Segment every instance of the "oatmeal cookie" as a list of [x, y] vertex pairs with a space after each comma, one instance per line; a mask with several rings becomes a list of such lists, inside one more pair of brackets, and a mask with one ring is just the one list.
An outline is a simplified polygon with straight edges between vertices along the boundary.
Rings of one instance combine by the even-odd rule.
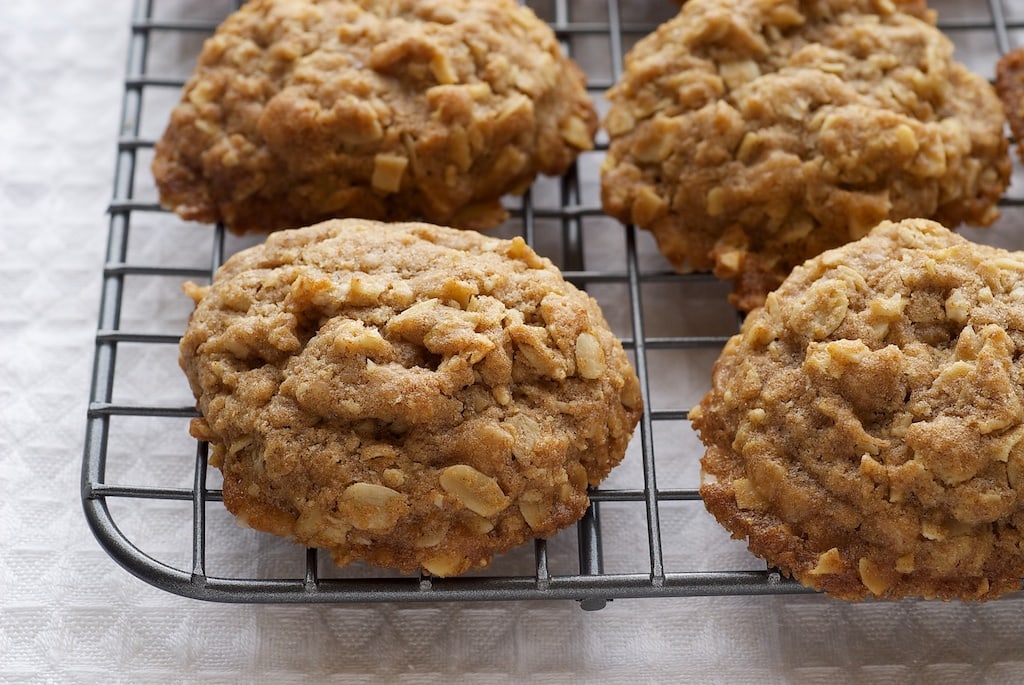
[[921, 597], [988, 599], [1021, 588], [1024, 566], [1024, 254], [974, 244], [927, 219], [884, 222], [863, 239], [826, 252], [799, 267], [747, 317], [740, 333], [729, 341], [714, 368], [712, 388], [690, 415], [707, 449], [702, 461], [705, 478], [700, 490], [709, 511], [754, 552], [804, 584], [843, 599]]
[[608, 214], [651, 230], [663, 252], [679, 271], [709, 270], [736, 283], [732, 302], [746, 311], [759, 304], [793, 267], [821, 252], [860, 237], [883, 219], [930, 218], [954, 227], [963, 223], [988, 225], [998, 217], [996, 202], [1008, 183], [1011, 166], [1003, 126], [1006, 117], [989, 82], [953, 61], [953, 44], [933, 25], [934, 17], [923, 2], [883, 0], [690, 0], [675, 17], [638, 43], [627, 57], [623, 78], [607, 93], [612, 104], [604, 123], [612, 143], [602, 168], [602, 202]]
[[1024, 148], [1021, 144], [1024, 140], [1024, 48], [1019, 48], [1004, 55], [997, 63], [995, 85], [998, 94], [1004, 105], [1008, 122], [1017, 142], [1017, 152], [1024, 161]]
[[220, 269], [210, 287], [187, 286], [196, 304], [180, 346], [180, 358], [203, 417], [192, 421], [192, 435], [212, 443], [211, 463], [224, 473], [224, 503], [243, 524], [328, 550], [340, 566], [362, 559], [377, 566], [449, 576], [489, 564], [492, 555], [536, 537], [546, 537], [579, 519], [588, 505], [587, 485], [597, 485], [622, 458], [642, 408], [638, 381], [617, 338], [610, 331], [595, 301], [562, 278], [558, 270], [519, 239], [508, 241], [426, 224], [387, 224], [349, 218], [271, 234], [266, 243], [236, 254]]
[[555, 175], [564, 172], [581, 151], [591, 149], [598, 120], [579, 68], [561, 52], [554, 33], [531, 10], [509, 0], [252, 0], [226, 19], [205, 46], [156, 151], [152, 167], [163, 205], [189, 220], [224, 223], [235, 233], [262, 232], [306, 225], [337, 216], [389, 220], [423, 220], [469, 228], [485, 228], [499, 223], [508, 215], [499, 201], [503, 194], [524, 192], [538, 172]]

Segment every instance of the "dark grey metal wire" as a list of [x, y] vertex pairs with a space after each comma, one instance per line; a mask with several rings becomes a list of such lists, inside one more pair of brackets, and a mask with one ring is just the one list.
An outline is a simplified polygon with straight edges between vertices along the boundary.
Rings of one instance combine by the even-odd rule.
[[[807, 591], [774, 570], [675, 572], [665, 570], [660, 504], [700, 500], [696, 488], [660, 489], [656, 479], [655, 423], [688, 420], [686, 409], [646, 410], [638, 427], [643, 471], [642, 489], [594, 489], [590, 511], [577, 526], [579, 573], [554, 576], [549, 569], [547, 543], [535, 542], [533, 575], [437, 579], [422, 575], [399, 578], [320, 578], [317, 550], [306, 549], [304, 573], [294, 578], [270, 579], [215, 577], [207, 574], [207, 506], [222, 499], [221, 490], [207, 486], [207, 444], [196, 442], [191, 487], [173, 488], [107, 483], [106, 462], [112, 420], [118, 417], [189, 418], [197, 415], [192, 406], [129, 405], [112, 402], [117, 351], [120, 344], [176, 345], [177, 336], [121, 330], [121, 310], [129, 294], [125, 276], [165, 276], [208, 280], [227, 255], [223, 226], [215, 227], [208, 269], [126, 262], [133, 213], [162, 211], [155, 203], [136, 200], [133, 186], [138, 151], [150, 149], [155, 142], [139, 137], [145, 89], [180, 88], [185, 81], [147, 73], [147, 56], [153, 32], [213, 32], [215, 22], [154, 18], [153, 0], [136, 0], [132, 17], [110, 217], [82, 466], [81, 495], [85, 516], [98, 541], [119, 564], [146, 582], [173, 593], [208, 601], [257, 603], [477, 601], [558, 599], [579, 601], [583, 609], [599, 609], [612, 599], [715, 595], [799, 593]], [[710, 277], [641, 270], [638, 260], [635, 229], [626, 225], [623, 234], [626, 270], [587, 270], [583, 249], [584, 223], [602, 215], [601, 207], [583, 204], [577, 167], [560, 180], [561, 207], [555, 209], [535, 207], [530, 191], [512, 212], [521, 224], [525, 241], [534, 244], [537, 220], [558, 220], [561, 230], [565, 277], [582, 287], [603, 282], [628, 286], [631, 331], [622, 343], [633, 352], [646, 406], [650, 407], [647, 355], [650, 350], [720, 349], [728, 336], [646, 337], [642, 297], [643, 283], [677, 282], [681, 289]], [[192, 504], [192, 561], [188, 568], [175, 568], [145, 553], [121, 531], [107, 504], [114, 499], [127, 502], [139, 500], [176, 500]], [[646, 532], [650, 558], [647, 573], [604, 573], [600, 506], [612, 502], [644, 505]], [[601, 35], [607, 38], [612, 60], [612, 79], [589, 81], [590, 92], [601, 92], [620, 77], [625, 37], [647, 34], [655, 25], [622, 22], [620, 0], [607, 0], [608, 22], [573, 22], [571, 0], [555, 0], [552, 27], [568, 51], [576, 36]], [[1008, 26], [1001, 0], [988, 0], [989, 17], [940, 24], [946, 30], [993, 30], [1000, 54], [1010, 48]]]

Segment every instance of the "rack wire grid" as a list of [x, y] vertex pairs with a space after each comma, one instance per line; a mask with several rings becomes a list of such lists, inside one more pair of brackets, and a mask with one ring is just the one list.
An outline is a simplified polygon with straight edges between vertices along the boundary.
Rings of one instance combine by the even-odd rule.
[[[585, 610], [599, 609], [615, 598], [794, 593], [807, 591], [752, 556], [705, 513], [698, 493], [701, 446], [688, 422], [688, 412], [710, 383], [710, 369], [724, 342], [738, 329], [739, 317], [726, 302], [728, 286], [705, 274], [673, 273], [648, 234], [602, 215], [597, 171], [608, 142], [604, 134], [563, 178], [538, 180], [522, 199], [509, 199], [511, 218], [496, 235], [519, 235], [558, 265], [567, 278], [595, 296], [634, 361], [646, 407], [624, 461], [591, 496], [591, 508], [574, 528], [496, 558], [488, 569], [453, 578], [405, 575], [359, 566], [339, 570], [323, 553], [235, 526], [223, 506], [218, 472], [207, 467], [207, 445], [187, 437], [187, 423], [197, 412], [177, 362], [177, 344], [192, 304], [179, 290], [184, 279], [208, 282], [225, 257], [249, 244], [217, 227], [186, 223], [159, 208], [147, 162], [203, 42], [240, 0], [136, 0], [133, 11], [116, 162], [81, 482], [84, 511], [97, 540], [127, 571], [166, 591], [203, 600], [258, 603], [577, 599]], [[530, 0], [529, 5], [551, 25], [565, 49], [585, 68], [589, 91], [604, 114], [603, 92], [619, 78], [624, 51], [678, 10], [666, 0], [639, 3], [610, 0]], [[1024, 22], [1024, 7], [1014, 10], [1008, 1], [958, 2], [933, 2], [941, 27], [957, 46], [957, 58], [979, 73], [992, 77], [995, 60], [1010, 49]], [[1023, 201], [1007, 196], [1001, 202], [1004, 216], [996, 227], [972, 237], [998, 236]]]

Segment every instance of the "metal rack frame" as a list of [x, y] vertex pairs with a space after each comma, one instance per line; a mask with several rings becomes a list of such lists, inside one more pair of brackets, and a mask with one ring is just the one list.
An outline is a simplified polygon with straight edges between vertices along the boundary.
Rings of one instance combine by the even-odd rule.
[[[643, 487], [632, 489], [593, 489], [590, 510], [576, 526], [579, 573], [557, 574], [549, 569], [547, 542], [534, 542], [532, 575], [438, 578], [428, 576], [321, 578], [318, 550], [305, 549], [304, 574], [276, 579], [218, 576], [207, 573], [207, 506], [222, 499], [222, 491], [207, 484], [207, 445], [197, 442], [191, 468], [191, 488], [155, 487], [107, 482], [107, 451], [114, 417], [187, 419], [197, 414], [192, 406], [135, 405], [113, 402], [118, 349], [123, 344], [174, 346], [177, 335], [139, 332], [121, 327], [122, 309], [132, 296], [129, 276], [161, 276], [179, 279], [209, 279], [226, 257], [224, 228], [215, 227], [209, 269], [128, 261], [128, 244], [136, 214], [162, 211], [156, 204], [136, 198], [134, 183], [139, 153], [155, 143], [139, 136], [146, 92], [152, 89], [179, 89], [184, 80], [148, 73], [150, 38], [157, 32], [213, 33], [216, 22], [154, 18], [154, 0], [136, 0], [132, 18], [109, 226], [81, 480], [81, 494], [85, 515], [98, 541], [118, 563], [143, 580], [166, 591], [202, 600], [246, 603], [468, 601], [563, 599], [579, 601], [584, 610], [600, 609], [611, 599], [717, 595], [798, 593], [807, 591], [771, 568], [749, 571], [672, 571], [665, 563], [661, 506], [668, 501], [699, 501], [696, 488], [660, 489], [656, 476], [655, 424], [687, 421], [687, 410], [650, 410], [649, 350], [719, 349], [728, 336], [646, 336], [641, 285], [658, 282], [677, 284], [681, 292], [710, 276], [674, 274], [666, 270], [645, 270], [638, 259], [637, 234], [632, 226], [624, 227], [625, 270], [587, 270], [584, 255], [584, 220], [603, 215], [599, 205], [582, 202], [580, 170], [576, 166], [559, 181], [560, 208], [553, 210], [535, 206], [529, 192], [513, 212], [528, 243], [534, 244], [538, 220], [560, 223], [564, 275], [579, 286], [609, 282], [627, 287], [631, 334], [622, 344], [633, 353], [646, 408], [637, 430], [643, 470]], [[122, 531], [108, 505], [114, 501], [171, 500], [192, 505], [191, 564], [179, 568], [150, 556]], [[602, 561], [601, 507], [608, 502], [639, 502], [644, 508], [647, 541], [650, 556], [646, 573], [605, 573]], [[611, 51], [611, 78], [591, 77], [587, 85], [592, 94], [602, 94], [620, 75], [625, 38], [648, 34], [656, 25], [622, 22], [619, 1], [607, 0], [607, 22], [573, 22], [569, 0], [552, 0], [553, 28], [568, 50], [574, 36], [605, 35]], [[939, 24], [945, 31], [991, 29], [1000, 54], [1010, 49], [1008, 27], [1000, 0], [988, 0], [988, 19]]]

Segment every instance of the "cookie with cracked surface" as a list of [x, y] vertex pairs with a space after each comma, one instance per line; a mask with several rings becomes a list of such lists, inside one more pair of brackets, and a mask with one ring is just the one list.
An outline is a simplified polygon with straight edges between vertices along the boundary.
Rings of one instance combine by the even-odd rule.
[[467, 228], [487, 228], [505, 219], [501, 196], [525, 191], [538, 173], [556, 175], [565, 171], [580, 152], [591, 148], [598, 120], [578, 66], [562, 53], [553, 31], [530, 10], [511, 0], [253, 0], [228, 17], [204, 46], [196, 67], [157, 147], [152, 167], [162, 204], [190, 221], [223, 222], [233, 233], [264, 232], [307, 225], [337, 216], [388, 220], [422, 220]]
[[1024, 385], [1024, 253], [974, 244], [933, 222], [918, 219], [883, 223], [863, 239], [826, 252], [795, 269], [788, 279], [746, 318], [740, 333], [729, 341], [714, 367], [712, 387], [690, 416], [706, 447], [701, 492], [708, 510], [738, 539], [747, 538], [751, 550], [805, 584], [842, 599], [920, 597], [986, 599], [1019, 589], [1024, 575]]
[[760, 304], [793, 267], [823, 251], [859, 238], [883, 219], [930, 218], [949, 226], [991, 224], [998, 216], [996, 202], [1007, 185], [1011, 169], [1001, 104], [989, 82], [954, 61], [952, 44], [934, 25], [934, 15], [918, 0], [690, 0], [677, 15], [638, 43], [627, 57], [622, 79], [607, 93], [612, 105], [603, 123], [612, 141], [602, 168], [602, 203], [608, 214], [651, 230], [663, 252], [678, 271], [708, 270], [735, 283], [732, 302], [746, 311]]
[[501, 240], [473, 232], [422, 224], [387, 224], [349, 218], [271, 234], [265, 243], [232, 256], [208, 287], [187, 286], [196, 306], [180, 344], [180, 358], [203, 417], [192, 421], [192, 435], [212, 443], [211, 463], [224, 473], [224, 504], [246, 525], [329, 550], [340, 566], [362, 559], [377, 566], [449, 576], [488, 564], [492, 556], [535, 537], [547, 537], [580, 518], [588, 505], [587, 486], [598, 484], [623, 457], [642, 408], [638, 381], [618, 339], [611, 333], [595, 300], [565, 281], [550, 261], [537, 255], [521, 239]]

